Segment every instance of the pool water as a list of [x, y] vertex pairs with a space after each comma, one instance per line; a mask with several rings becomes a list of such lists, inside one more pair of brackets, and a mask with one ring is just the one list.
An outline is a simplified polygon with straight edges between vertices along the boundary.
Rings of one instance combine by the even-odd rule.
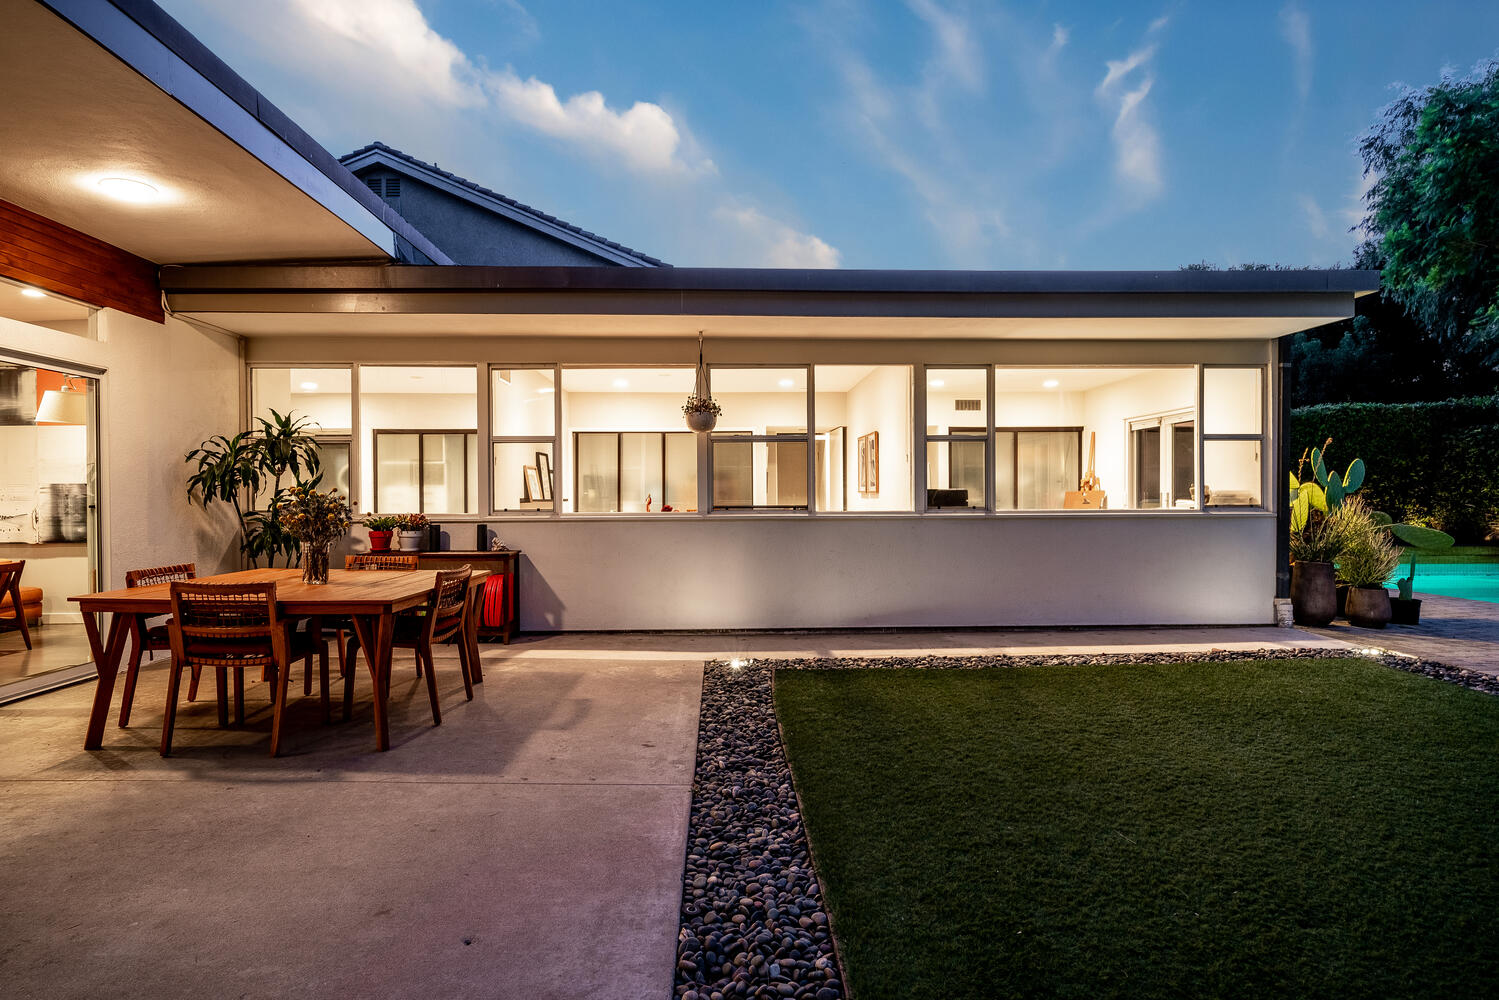
[[[1417, 564], [1414, 585], [1415, 594], [1424, 593], [1499, 603], [1499, 562], [1457, 564]], [[1394, 588], [1398, 579], [1406, 575], [1407, 569], [1403, 564], [1390, 579], [1387, 585]]]

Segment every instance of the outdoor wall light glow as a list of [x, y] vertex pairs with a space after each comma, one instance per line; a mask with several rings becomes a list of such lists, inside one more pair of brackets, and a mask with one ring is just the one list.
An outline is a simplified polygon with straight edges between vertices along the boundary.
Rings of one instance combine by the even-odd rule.
[[1048, 379], [1042, 382], [1043, 388], [1049, 389], [1053, 389], [1058, 387], [1060, 383], [1057, 379]]
[[143, 203], [156, 200], [159, 195], [158, 189], [148, 183], [128, 178], [111, 176], [99, 179], [95, 184], [102, 192], [118, 200], [133, 203]]
[[33, 288], [25, 288], [21, 289], [21, 296], [37, 299], [46, 297], [46, 293], [40, 290]]

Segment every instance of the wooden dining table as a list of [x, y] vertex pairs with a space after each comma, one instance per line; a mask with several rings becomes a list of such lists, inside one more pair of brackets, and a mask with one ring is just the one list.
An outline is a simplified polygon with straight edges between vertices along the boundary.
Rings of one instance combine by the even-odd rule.
[[[389, 749], [388, 692], [396, 614], [426, 604], [434, 585], [437, 571], [368, 571], [330, 570], [328, 584], [303, 583], [300, 569], [256, 569], [199, 577], [193, 582], [231, 584], [275, 582], [278, 609], [284, 618], [350, 617], [370, 670], [374, 696], [374, 719], [377, 750]], [[98, 678], [85, 740], [85, 750], [100, 749], [111, 708], [113, 691], [133, 620], [171, 613], [170, 583], [163, 583], [70, 597], [80, 608]], [[477, 644], [477, 605], [486, 571], [475, 570], [471, 579], [463, 637], [468, 649], [473, 683], [482, 683]], [[112, 615], [101, 639], [101, 616]]]

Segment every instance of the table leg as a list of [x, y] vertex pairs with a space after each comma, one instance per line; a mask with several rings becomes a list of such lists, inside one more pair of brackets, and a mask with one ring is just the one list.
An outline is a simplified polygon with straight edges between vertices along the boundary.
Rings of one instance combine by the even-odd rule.
[[471, 589], [466, 615], [463, 640], [467, 646], [471, 681], [475, 685], [483, 682], [482, 668], [479, 661], [478, 640], [478, 623], [482, 606], [482, 586]]
[[101, 642], [97, 615], [102, 613], [84, 612], [82, 617], [99, 680], [96, 688], [85, 740], [85, 750], [100, 749], [126, 639], [129, 632], [127, 626], [129, 615], [112, 614], [107, 639]]
[[388, 701], [388, 681], [391, 669], [394, 614], [380, 614], [376, 615], [355, 615], [352, 619], [371, 674], [373, 693], [373, 704], [377, 749], [381, 751], [389, 750]]

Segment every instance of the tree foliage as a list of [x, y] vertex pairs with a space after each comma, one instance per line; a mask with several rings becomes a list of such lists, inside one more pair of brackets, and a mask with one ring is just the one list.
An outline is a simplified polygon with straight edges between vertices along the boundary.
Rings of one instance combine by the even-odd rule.
[[1499, 62], [1487, 60], [1462, 80], [1446, 76], [1436, 85], [1406, 91], [1382, 111], [1374, 127], [1360, 139], [1359, 151], [1367, 174], [1373, 177], [1363, 225], [1381, 269], [1386, 294], [1404, 307], [1443, 350], [1472, 364], [1499, 365]]

